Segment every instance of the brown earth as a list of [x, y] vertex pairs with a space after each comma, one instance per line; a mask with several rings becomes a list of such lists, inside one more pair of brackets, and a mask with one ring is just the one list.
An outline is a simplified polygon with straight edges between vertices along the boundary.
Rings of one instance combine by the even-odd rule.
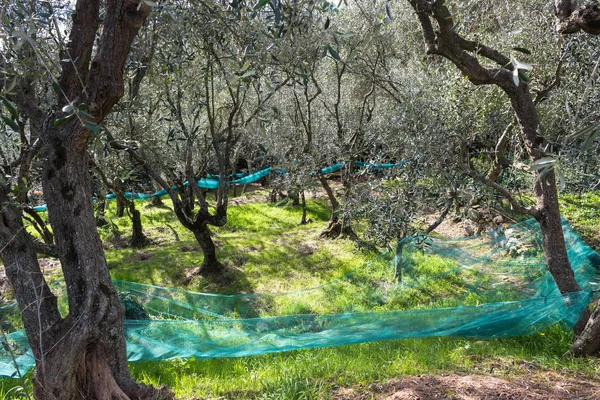
[[496, 376], [445, 374], [441, 375], [408, 377], [400, 380], [390, 381], [386, 383], [336, 389], [332, 395], [334, 400], [426, 400], [430, 399], [449, 400], [513, 400], [528, 399], [532, 400], [585, 399], [600, 399], [600, 381], [594, 378], [566, 373], [533, 371], [521, 376]]

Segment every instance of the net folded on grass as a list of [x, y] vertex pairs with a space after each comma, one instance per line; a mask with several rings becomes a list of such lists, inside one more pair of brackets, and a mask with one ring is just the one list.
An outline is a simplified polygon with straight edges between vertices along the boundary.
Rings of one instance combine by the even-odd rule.
[[[571, 328], [593, 297], [598, 278], [600, 255], [584, 244], [565, 220], [563, 225], [569, 258], [582, 291], [561, 295], [543, 262], [538, 225], [533, 219], [484, 236], [453, 240], [427, 239], [424, 246], [406, 246], [402, 258], [403, 267], [401, 284], [394, 281], [393, 254], [384, 253], [368, 263], [324, 285], [290, 293], [221, 295], [199, 293], [115, 280], [115, 285], [126, 306], [126, 330], [129, 361], [163, 360], [173, 358], [205, 358], [246, 356], [275, 352], [382, 340], [442, 336], [490, 338], [532, 334], [560, 322]], [[15, 377], [15, 362], [22, 374], [34, 365], [24, 332], [17, 329], [20, 322], [15, 305], [0, 308], [4, 330], [14, 327], [0, 350], [0, 376]]]

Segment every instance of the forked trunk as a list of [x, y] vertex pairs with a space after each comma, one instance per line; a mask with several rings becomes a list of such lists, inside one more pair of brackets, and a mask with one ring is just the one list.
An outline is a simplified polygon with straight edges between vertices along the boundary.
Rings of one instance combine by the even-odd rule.
[[[68, 301], [68, 315], [61, 319], [54, 298], [44, 281], [31, 247], [31, 240], [22, 229], [15, 231], [23, 223], [10, 212], [0, 215], [0, 249], [24, 319], [26, 332], [36, 360], [34, 394], [36, 399], [70, 400], [83, 398], [104, 400], [129, 399], [173, 398], [172, 393], [138, 384], [129, 374], [123, 320], [124, 308], [111, 281], [100, 238], [95, 225], [87, 141], [92, 131], [82, 126], [82, 118], [60, 119], [66, 112], [60, 111], [43, 120], [40, 131], [44, 164], [42, 183], [64, 278]], [[65, 105], [82, 110], [84, 101], [90, 120], [85, 125], [101, 123], [123, 94], [123, 69], [135, 36], [146, 19], [151, 6], [139, 1], [78, 1], [72, 14], [72, 29], [63, 53], [74, 57], [61, 60], [62, 71], [58, 81], [60, 87], [57, 110], [65, 110]], [[8, 197], [2, 187], [0, 197]], [[99, 36], [99, 20], [103, 27]]]
[[357, 240], [358, 237], [349, 224], [346, 218], [342, 218], [341, 222], [339, 217], [340, 205], [333, 191], [327, 181], [323, 176], [319, 175], [319, 179], [328, 196], [332, 209], [332, 213], [327, 227], [320, 233], [319, 237], [326, 238], [335, 239], [339, 237], [342, 238], [348, 238], [352, 240]]
[[332, 209], [331, 215], [328, 226], [320, 233], [320, 237], [337, 238], [341, 232], [341, 227], [339, 223], [339, 209], [340, 205], [336, 198], [334, 193], [327, 181], [323, 176], [319, 174], [318, 178], [320, 182], [327, 194]]

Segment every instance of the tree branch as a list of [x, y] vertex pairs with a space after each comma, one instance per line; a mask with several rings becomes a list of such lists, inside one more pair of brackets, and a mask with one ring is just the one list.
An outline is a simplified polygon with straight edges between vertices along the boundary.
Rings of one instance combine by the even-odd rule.
[[62, 73], [59, 82], [61, 88], [67, 98], [59, 98], [59, 105], [63, 105], [76, 99], [84, 88], [82, 87], [80, 82], [85, 82], [88, 76], [89, 68], [94, 42], [99, 24], [100, 0], [78, 0], [72, 15], [73, 22], [67, 45], [65, 50], [65, 54], [61, 54]]

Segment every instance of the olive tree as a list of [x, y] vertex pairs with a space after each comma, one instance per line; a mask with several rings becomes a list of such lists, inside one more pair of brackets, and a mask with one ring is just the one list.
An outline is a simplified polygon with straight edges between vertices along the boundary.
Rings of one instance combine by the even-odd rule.
[[[38, 2], [10, 2], [11, 6], [2, 10], [3, 29], [10, 31], [10, 39], [3, 40], [4, 51], [11, 52], [28, 45], [34, 56], [27, 67], [45, 71], [54, 91], [46, 94], [42, 102], [30, 88], [17, 85], [5, 93], [22, 113], [32, 120], [41, 141], [40, 155], [44, 160], [42, 184], [66, 287], [69, 311], [65, 317], [60, 314], [56, 298], [47, 284], [39, 266], [30, 238], [25, 233], [18, 203], [7, 186], [7, 179], [3, 173], [0, 189], [0, 201], [3, 205], [0, 221], [0, 254], [20, 308], [25, 328], [36, 362], [34, 383], [36, 399], [58, 399], [87, 398], [114, 399], [172, 397], [170, 392], [140, 385], [131, 377], [128, 369], [123, 320], [124, 308], [111, 281], [101, 241], [95, 226], [87, 142], [122, 96], [124, 90], [123, 73], [132, 42], [145, 21], [153, 3], [136, 1], [92, 1], [76, 1], [73, 9], [68, 42], [53, 49], [53, 53], [40, 52], [36, 40], [35, 16], [41, 6]], [[6, 27], [11, 7], [26, 9], [30, 3], [29, 17], [14, 26]]]

